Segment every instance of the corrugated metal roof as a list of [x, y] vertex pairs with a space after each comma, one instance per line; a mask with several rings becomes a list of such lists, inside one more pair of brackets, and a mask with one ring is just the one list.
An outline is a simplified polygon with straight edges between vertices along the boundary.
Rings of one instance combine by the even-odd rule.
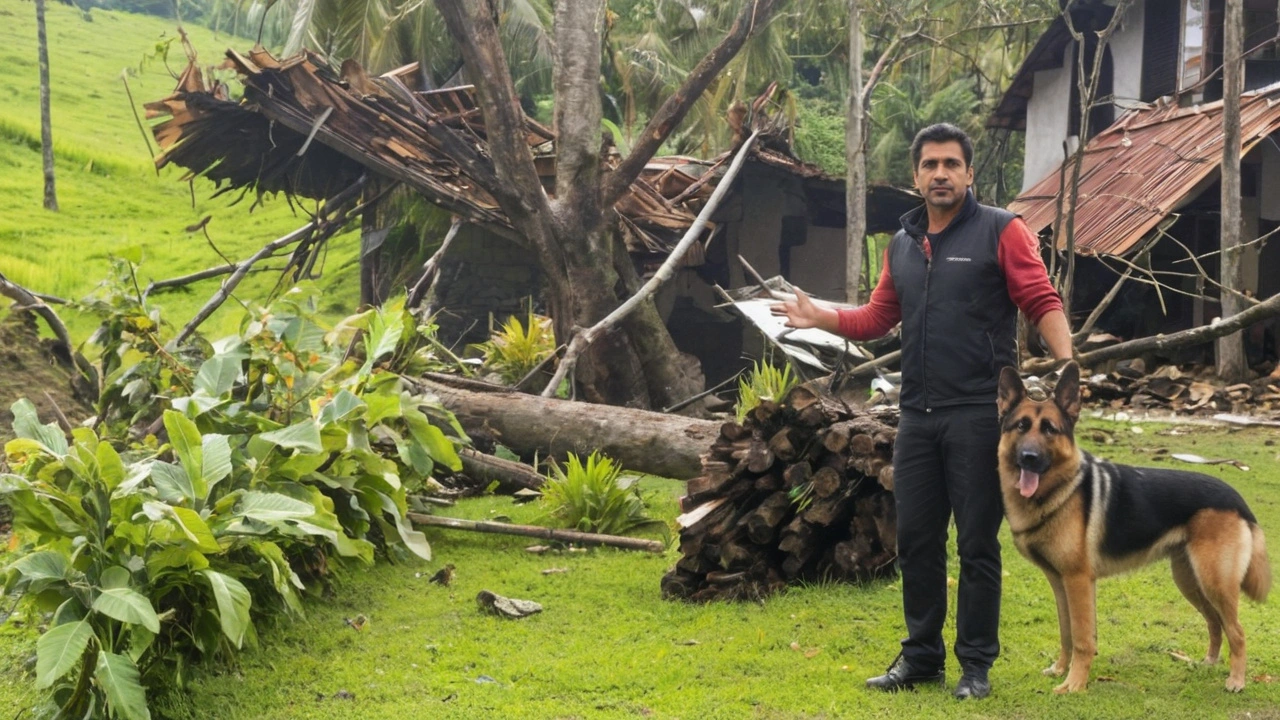
[[[1222, 103], [1218, 102], [1184, 108], [1165, 104], [1131, 111], [1087, 143], [1082, 163], [1075, 226], [1076, 249], [1078, 253], [1124, 255], [1150, 234], [1163, 219], [1193, 199], [1196, 191], [1220, 168], [1223, 148]], [[1244, 94], [1241, 101], [1242, 153], [1246, 153], [1280, 127], [1280, 84]], [[1067, 161], [1064, 174], [1058, 168], [1007, 207], [1022, 216], [1036, 233], [1052, 228], [1056, 220], [1060, 175], [1070, 182], [1073, 161]], [[1059, 239], [1059, 248], [1065, 245], [1065, 239]]]

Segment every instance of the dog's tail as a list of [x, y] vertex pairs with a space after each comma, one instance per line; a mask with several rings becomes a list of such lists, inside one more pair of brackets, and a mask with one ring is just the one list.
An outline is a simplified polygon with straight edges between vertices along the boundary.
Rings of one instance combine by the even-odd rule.
[[1241, 584], [1241, 588], [1245, 595], [1254, 600], [1260, 602], [1265, 600], [1271, 586], [1271, 570], [1266, 551], [1264, 534], [1260, 527], [1256, 524], [1250, 522], [1249, 526], [1252, 538], [1252, 550], [1249, 564]]

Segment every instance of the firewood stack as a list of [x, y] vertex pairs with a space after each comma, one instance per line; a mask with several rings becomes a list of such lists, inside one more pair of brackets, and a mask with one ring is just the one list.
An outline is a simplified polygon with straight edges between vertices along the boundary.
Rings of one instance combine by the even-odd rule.
[[662, 579], [663, 596], [696, 601], [760, 598], [793, 583], [826, 579], [861, 580], [891, 574], [896, 556], [896, 516], [893, 500], [892, 455], [898, 419], [898, 408], [854, 409], [802, 385], [790, 391], [781, 404], [766, 400], [749, 412], [742, 424], [727, 422], [703, 461], [702, 475], [690, 480], [682, 504], [680, 543], [681, 559]]

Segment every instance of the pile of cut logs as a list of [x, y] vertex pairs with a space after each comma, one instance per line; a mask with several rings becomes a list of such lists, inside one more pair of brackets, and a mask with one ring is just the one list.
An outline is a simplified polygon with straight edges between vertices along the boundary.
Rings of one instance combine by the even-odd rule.
[[682, 505], [680, 543], [681, 559], [662, 579], [663, 596], [697, 601], [761, 598], [791, 583], [826, 579], [863, 580], [893, 573], [896, 556], [896, 516], [893, 500], [892, 455], [898, 417], [897, 408], [851, 408], [804, 385], [794, 388], [781, 403], [766, 400], [749, 412], [742, 423], [726, 422], [703, 462], [703, 474], [689, 481]]

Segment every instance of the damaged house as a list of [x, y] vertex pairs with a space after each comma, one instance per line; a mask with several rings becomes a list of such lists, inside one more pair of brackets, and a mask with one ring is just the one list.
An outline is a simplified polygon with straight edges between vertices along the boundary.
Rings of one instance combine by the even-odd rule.
[[[232, 101], [222, 86], [207, 87], [193, 60], [172, 96], [146, 106], [162, 151], [158, 165], [174, 163], [229, 189], [315, 199], [329, 198], [368, 174], [367, 198], [398, 182], [454, 215], [463, 225], [441, 261], [433, 299], [444, 340], [470, 342], [487, 338], [490, 322], [525, 313], [530, 297], [537, 308], [541, 282], [533, 255], [497, 205], [450, 155], [450, 143], [467, 142], [484, 152], [485, 129], [469, 85], [425, 90], [415, 64], [372, 78], [352, 61], [335, 70], [309, 51], [283, 61], [258, 48], [246, 56], [229, 50], [228, 61], [245, 86], [244, 101]], [[753, 283], [738, 260], [739, 255], [765, 276], [780, 275], [823, 298], [844, 299], [845, 239], [844, 182], [794, 158], [788, 150], [783, 127], [754, 146], [747, 162], [675, 279], [662, 287], [655, 301], [679, 348], [698, 359], [709, 385], [731, 376], [762, 346], [758, 335], [739, 315], [722, 308], [715, 286], [727, 289]], [[708, 160], [679, 156], [655, 157], [615, 207], [629, 254], [642, 278], [655, 271], [693, 222], [725, 170], [730, 153]], [[387, 229], [378, 227], [377, 212], [365, 212], [362, 233], [362, 302], [376, 302], [394, 290], [387, 281], [404, 261], [379, 250]], [[896, 229], [899, 216], [919, 201], [913, 194], [891, 188], [874, 188], [868, 196], [868, 234]], [[526, 116], [524, 128], [546, 192], [555, 192], [554, 132]]]
[[[1082, 49], [1060, 15], [1039, 39], [988, 122], [989, 127], [1025, 132], [1025, 171], [1021, 193], [1009, 207], [1063, 251], [1073, 161], [1063, 159], [1085, 143], [1074, 223], [1075, 248], [1079, 257], [1074, 292], [1075, 325], [1106, 295], [1129, 262], [1156, 276], [1165, 287], [1160, 293], [1148, 283], [1129, 282], [1100, 318], [1097, 328], [1126, 339], [1205, 325], [1219, 314], [1218, 289], [1204, 280], [1196, 265], [1215, 281], [1219, 275], [1220, 171], [1223, 149], [1222, 118], [1223, 0], [1134, 0], [1127, 8], [1102, 55], [1096, 103], [1090, 113], [1088, 137], [1081, 137], [1078, 52], [1083, 54], [1086, 78], [1092, 73], [1098, 34], [1112, 18], [1116, 4], [1096, 1], [1074, 3], [1071, 22], [1084, 38]], [[1244, 94], [1242, 98], [1242, 221], [1244, 289], [1260, 300], [1280, 292], [1280, 242], [1255, 241], [1280, 228], [1280, 50], [1277, 46], [1277, 4], [1272, 0], [1244, 0]], [[1275, 340], [1269, 327], [1253, 327], [1245, 336], [1251, 362], [1275, 358]], [[1065, 202], [1060, 196], [1064, 178], [1069, 187]], [[1206, 345], [1191, 351], [1211, 352]]]

